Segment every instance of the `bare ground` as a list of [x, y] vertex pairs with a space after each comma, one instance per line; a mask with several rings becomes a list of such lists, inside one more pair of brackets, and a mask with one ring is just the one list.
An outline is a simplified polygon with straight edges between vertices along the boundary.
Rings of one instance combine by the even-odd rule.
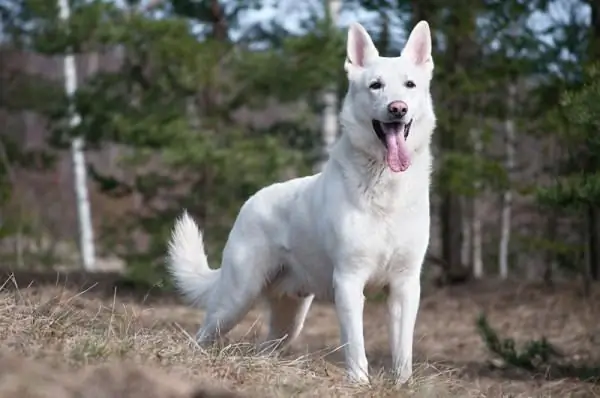
[[569, 378], [553, 379], [547, 375], [538, 375], [516, 370], [499, 363], [486, 350], [476, 330], [475, 319], [481, 311], [487, 312], [490, 323], [502, 334], [513, 337], [517, 343], [546, 336], [573, 363], [600, 363], [600, 293], [586, 299], [580, 296], [578, 286], [566, 285], [552, 289], [516, 284], [484, 284], [433, 290], [424, 295], [416, 331], [416, 376], [408, 386], [396, 387], [388, 380], [389, 355], [385, 304], [381, 302], [368, 303], [365, 310], [365, 333], [373, 377], [373, 388], [359, 389], [344, 385], [337, 321], [331, 306], [316, 304], [312, 308], [303, 333], [290, 352], [279, 355], [267, 351], [255, 352], [256, 334], [264, 336], [266, 316], [257, 308], [232, 332], [230, 342], [207, 352], [194, 346], [193, 338], [202, 314], [165, 297], [153, 300], [147, 295], [108, 295], [106, 289], [65, 287], [60, 281], [45, 285], [24, 283], [23, 279], [8, 278], [0, 291], [0, 337], [3, 349], [0, 353], [0, 397], [201, 397], [205, 396], [290, 397], [352, 396], [371, 397], [600, 397], [600, 385]]

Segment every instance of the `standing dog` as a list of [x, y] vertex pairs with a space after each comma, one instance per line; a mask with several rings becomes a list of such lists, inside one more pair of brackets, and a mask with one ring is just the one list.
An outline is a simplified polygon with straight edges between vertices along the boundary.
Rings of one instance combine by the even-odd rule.
[[335, 302], [348, 376], [355, 382], [368, 383], [368, 363], [365, 352], [363, 329], [364, 288], [388, 286], [389, 329], [393, 366], [397, 382], [403, 383], [411, 377], [413, 335], [420, 299], [420, 274], [429, 241], [430, 219], [429, 194], [432, 157], [429, 145], [436, 122], [430, 90], [433, 68], [431, 36], [428, 23], [422, 20], [414, 27], [400, 56], [396, 58], [381, 57], [365, 29], [358, 22], [349, 26], [345, 67], [350, 85], [340, 115], [343, 133], [332, 150], [329, 159], [321, 173], [267, 186], [248, 199], [242, 207], [224, 249], [221, 269], [210, 269], [204, 252], [202, 234], [186, 212], [176, 222], [169, 248], [169, 269], [180, 291], [193, 304], [206, 309], [206, 318], [196, 337], [199, 343], [209, 343], [235, 326], [259, 298], [266, 299], [270, 309], [269, 339], [289, 343], [300, 333], [314, 297]]

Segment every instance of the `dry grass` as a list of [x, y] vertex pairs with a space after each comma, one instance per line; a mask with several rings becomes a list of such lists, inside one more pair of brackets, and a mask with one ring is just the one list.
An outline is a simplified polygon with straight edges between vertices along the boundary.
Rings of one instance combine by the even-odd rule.
[[[418, 326], [416, 348], [418, 365], [415, 378], [409, 386], [396, 387], [386, 378], [387, 340], [384, 306], [372, 303], [365, 312], [368, 354], [373, 366], [373, 387], [369, 389], [354, 388], [344, 384], [340, 352], [335, 350], [338, 339], [337, 323], [330, 307], [317, 305], [312, 310], [305, 330], [292, 352], [280, 355], [267, 351], [257, 352], [255, 334], [265, 332], [257, 311], [253, 312], [232, 334], [232, 343], [206, 351], [196, 347], [191, 337], [201, 317], [198, 312], [179, 305], [166, 302], [150, 306], [115, 297], [107, 299], [95, 294], [56, 287], [34, 287], [15, 289], [12, 279], [0, 291], [0, 334], [5, 350], [0, 359], [0, 397], [200, 397], [204, 396], [303, 397], [337, 396], [386, 397], [471, 397], [600, 396], [598, 386], [571, 380], [546, 381], [491, 367], [488, 357], [474, 330], [474, 317], [482, 308], [490, 312], [490, 320], [502, 331], [523, 333], [517, 339], [535, 338], [531, 330], [549, 332], [550, 339], [560, 347], [578, 355], [600, 354], [598, 345], [582, 335], [600, 332], [598, 311], [579, 300], [575, 308], [573, 295], [558, 294], [559, 301], [550, 302], [556, 312], [541, 312], [548, 298], [535, 292], [518, 301], [523, 308], [513, 308], [507, 298], [498, 293], [492, 301], [480, 292], [471, 296], [450, 291], [440, 291], [424, 298]], [[223, 389], [235, 391], [237, 395], [218, 395]]]

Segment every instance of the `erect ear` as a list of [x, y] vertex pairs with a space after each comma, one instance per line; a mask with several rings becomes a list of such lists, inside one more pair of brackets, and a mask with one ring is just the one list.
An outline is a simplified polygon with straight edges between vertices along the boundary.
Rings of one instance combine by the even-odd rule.
[[354, 21], [349, 27], [347, 42], [347, 58], [345, 64], [345, 68], [349, 73], [349, 69], [354, 67], [363, 68], [379, 56], [379, 54], [370, 36], [362, 25]]
[[402, 52], [402, 56], [408, 57], [411, 60], [417, 65], [433, 67], [433, 60], [431, 55], [432, 47], [431, 35], [429, 26], [426, 21], [422, 20], [416, 24], [411, 32]]

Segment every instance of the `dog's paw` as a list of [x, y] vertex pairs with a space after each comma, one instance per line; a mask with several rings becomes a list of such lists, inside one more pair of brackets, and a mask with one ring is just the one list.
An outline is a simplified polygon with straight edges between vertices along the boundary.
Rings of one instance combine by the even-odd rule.
[[395, 384], [399, 386], [402, 385], [407, 384], [411, 378], [412, 374], [412, 370], [410, 369], [406, 369], [408, 370], [404, 370], [397, 373], [396, 374], [394, 378]]
[[347, 383], [352, 385], [362, 387], [360, 386], [366, 387], [370, 386], [370, 380], [367, 374], [363, 372], [356, 372], [348, 371], [346, 374], [345, 379]]

